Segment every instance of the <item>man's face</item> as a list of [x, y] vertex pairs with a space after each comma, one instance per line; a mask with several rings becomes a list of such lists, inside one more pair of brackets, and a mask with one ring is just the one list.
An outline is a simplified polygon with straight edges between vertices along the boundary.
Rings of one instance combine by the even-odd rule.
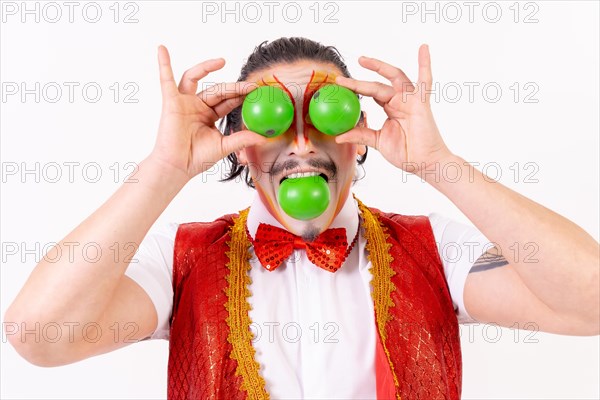
[[[279, 64], [268, 69], [256, 71], [248, 76], [247, 81], [276, 86], [288, 91], [293, 102], [295, 111], [293, 123], [285, 133], [270, 139], [266, 145], [248, 147], [237, 153], [239, 162], [249, 166], [252, 179], [260, 197], [273, 216], [289, 231], [308, 240], [313, 240], [318, 234], [327, 229], [347, 199], [355, 172], [357, 155], [363, 155], [367, 148], [353, 144], [336, 144], [334, 137], [319, 132], [310, 122], [308, 115], [308, 106], [313, 93], [324, 84], [335, 82], [335, 77], [341, 73], [335, 66], [306, 60], [287, 64]], [[316, 171], [325, 175], [330, 192], [330, 204], [320, 216], [308, 221], [297, 220], [287, 215], [278, 204], [278, 192], [281, 180], [292, 172]]]

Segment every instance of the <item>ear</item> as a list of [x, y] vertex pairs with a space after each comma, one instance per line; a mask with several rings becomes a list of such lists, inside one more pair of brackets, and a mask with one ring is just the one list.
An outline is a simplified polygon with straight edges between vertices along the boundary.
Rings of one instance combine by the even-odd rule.
[[[361, 111], [361, 118], [358, 125], [361, 127], [367, 127], [368, 129], [367, 119], [367, 115], [366, 111]], [[357, 154], [361, 156], [365, 154], [367, 150], [366, 145], [358, 145], [357, 148]]]
[[367, 149], [367, 146], [365, 145], [358, 145], [357, 148], [357, 154], [361, 156], [362, 156], [366, 153]]
[[246, 166], [248, 163], [246, 151], [246, 147], [242, 149], [235, 152], [239, 164]]
[[368, 129], [367, 118], [367, 112], [365, 111], [361, 111], [361, 114], [358, 125], [362, 127], [367, 127]]

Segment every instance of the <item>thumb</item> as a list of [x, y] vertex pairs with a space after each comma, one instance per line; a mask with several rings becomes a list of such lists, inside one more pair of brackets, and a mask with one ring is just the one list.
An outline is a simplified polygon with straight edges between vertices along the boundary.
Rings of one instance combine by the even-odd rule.
[[223, 151], [225, 155], [235, 152], [247, 147], [254, 146], [258, 146], [266, 144], [268, 140], [267, 138], [256, 133], [248, 130], [243, 130], [230, 134], [232, 135], [224, 136], [223, 135], [222, 144]]
[[350, 143], [362, 145], [366, 145], [373, 148], [378, 149], [378, 142], [380, 131], [365, 127], [357, 127], [345, 133], [337, 136], [335, 138], [336, 143], [341, 144], [346, 143]]

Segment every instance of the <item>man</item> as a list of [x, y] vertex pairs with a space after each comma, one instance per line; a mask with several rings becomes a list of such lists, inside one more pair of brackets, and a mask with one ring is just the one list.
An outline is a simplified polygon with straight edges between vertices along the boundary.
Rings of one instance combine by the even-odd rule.
[[[138, 185], [121, 187], [106, 203], [62, 241], [93, 241], [107, 248], [116, 243], [140, 243], [161, 212], [188, 181], [227, 156], [246, 167], [258, 193], [250, 208], [206, 224], [183, 224], [175, 231], [149, 235], [138, 253], [140, 262], [126, 271], [139, 285], [124, 274], [130, 261], [104, 257], [94, 264], [80, 260], [39, 264], [4, 318], [8, 321], [96, 321], [107, 328], [118, 321], [125, 334], [125, 322], [134, 321], [139, 329], [132, 338], [162, 337], [170, 339], [169, 392], [170, 398], [249, 397], [435, 398], [460, 396], [461, 374], [457, 318], [508, 325], [533, 321], [542, 331], [578, 335], [598, 335], [598, 243], [570, 221], [500, 185], [490, 181], [447, 148], [435, 124], [428, 101], [432, 80], [428, 46], [419, 49], [419, 80], [414, 86], [401, 70], [374, 58], [360, 58], [361, 65], [380, 74], [388, 84], [348, 79], [349, 73], [331, 56], [331, 49], [299, 38], [282, 39], [258, 48], [245, 66], [239, 81], [196, 94], [198, 81], [224, 66], [223, 59], [208, 60], [188, 70], [177, 87], [165, 47], [158, 48], [163, 107], [156, 145], [151, 155], [139, 165]], [[406, 217], [369, 208], [350, 195], [357, 158], [366, 155], [366, 145], [378, 150], [392, 165], [428, 179], [428, 171], [451, 163], [461, 169], [459, 181], [429, 181], [461, 209], [482, 234], [437, 217]], [[317, 131], [306, 116], [306, 101], [320, 84], [336, 83], [375, 100], [388, 116], [380, 130], [369, 128], [364, 117], [354, 130], [333, 138]], [[245, 129], [235, 117], [237, 108], [257, 83], [287, 88], [295, 105], [294, 123], [284, 135], [268, 139]], [[316, 171], [325, 175], [332, 200], [322, 215], [307, 221], [290, 218], [278, 203], [277, 192], [284, 178], [292, 172]], [[106, 335], [93, 345], [77, 337], [73, 344], [63, 340], [54, 344], [11, 341], [21, 354], [37, 365], [61, 365], [122, 347]], [[451, 265], [439, 257], [436, 241], [484, 242], [484, 238], [496, 244], [475, 262]], [[330, 230], [346, 241], [335, 272], [327, 270], [309, 254], [309, 248]], [[256, 327], [294, 322], [304, 329], [310, 320], [316, 323], [295, 342], [288, 335], [270, 340], [256, 340]], [[500, 254], [514, 243], [536, 242], [538, 264], [506, 259]], [[273, 230], [282, 246], [294, 242], [294, 256], [273, 249], [261, 257], [262, 230]], [[223, 136], [214, 123], [229, 114], [232, 118]], [[313, 340], [319, 334], [334, 332], [336, 341]], [[169, 263], [172, 269], [173, 291], [170, 295]], [[271, 54], [273, 62], [259, 63]]]

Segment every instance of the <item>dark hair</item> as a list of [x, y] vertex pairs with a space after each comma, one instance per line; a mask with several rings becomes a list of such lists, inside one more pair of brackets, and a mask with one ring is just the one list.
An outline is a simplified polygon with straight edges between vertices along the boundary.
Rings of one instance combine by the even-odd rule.
[[[332, 46], [325, 46], [319, 43], [303, 37], [292, 37], [288, 38], [280, 38], [270, 43], [263, 41], [248, 58], [241, 71], [238, 81], [244, 81], [252, 73], [259, 70], [266, 69], [273, 65], [280, 63], [291, 63], [301, 60], [311, 60], [319, 62], [331, 63], [337, 67], [345, 77], [351, 77], [343, 58], [337, 49]], [[246, 184], [250, 187], [255, 188], [250, 176], [248, 167], [240, 164], [235, 153], [230, 153], [227, 158], [231, 165], [226, 178], [220, 180], [221, 182], [232, 180], [243, 173]], [[241, 129], [241, 105], [233, 110], [220, 121], [219, 128], [223, 134], [227, 136]], [[362, 165], [366, 161], [367, 153], [357, 158], [358, 165]], [[361, 111], [360, 122], [364, 119]]]

